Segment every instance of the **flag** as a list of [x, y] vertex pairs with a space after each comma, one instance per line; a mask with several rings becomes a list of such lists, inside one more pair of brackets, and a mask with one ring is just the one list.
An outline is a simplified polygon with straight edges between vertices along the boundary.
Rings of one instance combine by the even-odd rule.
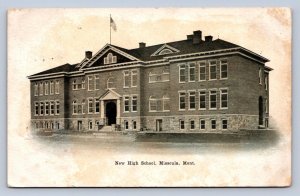
[[117, 31], [117, 28], [115, 22], [114, 21], [110, 16], [110, 27], [115, 31]]

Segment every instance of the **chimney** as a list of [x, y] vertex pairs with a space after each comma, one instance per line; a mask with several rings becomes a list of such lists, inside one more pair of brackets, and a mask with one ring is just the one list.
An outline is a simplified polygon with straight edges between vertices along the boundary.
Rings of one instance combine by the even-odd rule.
[[200, 42], [201, 40], [202, 42], [202, 32], [199, 30], [195, 31], [193, 33], [193, 44], [199, 44]]
[[205, 42], [211, 42], [213, 40], [213, 36], [209, 35], [210, 36], [205, 36]]
[[85, 52], [85, 56], [87, 59], [91, 59], [92, 57], [92, 52], [91, 51], [87, 51]]
[[193, 35], [191, 34], [192, 35], [187, 35], [187, 40], [192, 40], [193, 39]]
[[142, 42], [139, 43], [139, 48], [145, 48], [146, 47], [146, 43]]

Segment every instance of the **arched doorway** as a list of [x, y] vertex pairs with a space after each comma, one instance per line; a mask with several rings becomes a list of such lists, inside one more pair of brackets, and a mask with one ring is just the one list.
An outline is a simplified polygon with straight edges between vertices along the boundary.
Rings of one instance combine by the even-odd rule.
[[263, 107], [264, 109], [263, 104], [263, 99], [261, 95], [259, 98], [259, 105], [258, 103], [259, 107], [259, 125], [263, 125]]
[[105, 114], [106, 112], [107, 125], [117, 124], [116, 123], [116, 114], [117, 116], [116, 103], [114, 101], [110, 101], [106, 103], [106, 107]]

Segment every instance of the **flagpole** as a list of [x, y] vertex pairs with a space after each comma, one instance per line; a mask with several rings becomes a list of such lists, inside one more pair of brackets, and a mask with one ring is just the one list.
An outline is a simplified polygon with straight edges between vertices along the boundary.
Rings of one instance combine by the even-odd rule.
[[110, 25], [110, 46], [111, 44], [111, 13], [110, 15], [109, 23]]

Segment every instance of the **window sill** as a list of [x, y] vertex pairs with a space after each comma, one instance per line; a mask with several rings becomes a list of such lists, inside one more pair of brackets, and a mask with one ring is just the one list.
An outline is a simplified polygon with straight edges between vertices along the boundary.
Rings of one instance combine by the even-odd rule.
[[217, 108], [209, 108], [209, 110], [217, 110]]

